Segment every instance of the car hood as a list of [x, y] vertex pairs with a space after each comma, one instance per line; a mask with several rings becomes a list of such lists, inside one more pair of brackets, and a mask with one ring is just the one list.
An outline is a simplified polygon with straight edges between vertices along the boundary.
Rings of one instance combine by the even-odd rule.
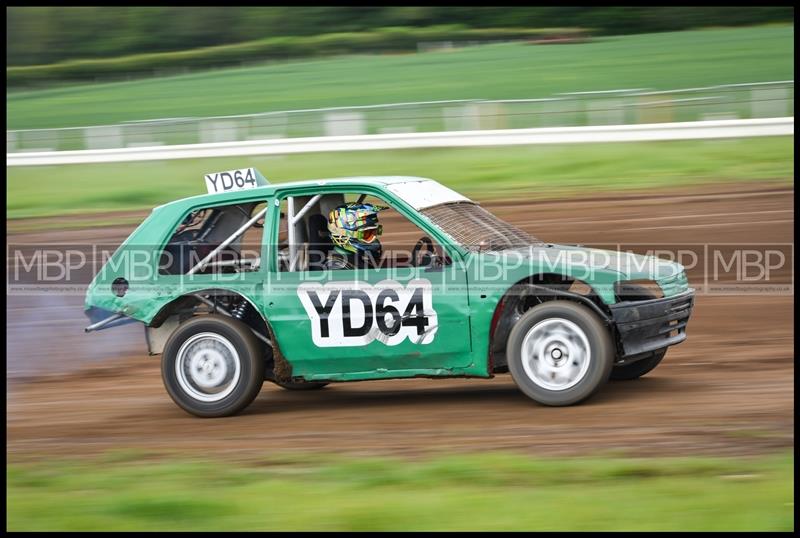
[[688, 290], [684, 267], [679, 263], [652, 256], [639, 255], [634, 253], [559, 244], [536, 244], [530, 246], [494, 252], [487, 252], [482, 255], [483, 265], [495, 263], [512, 272], [508, 277], [515, 278], [520, 273], [536, 274], [541, 273], [555, 273], [583, 281], [595, 288], [607, 303], [615, 302], [613, 287], [617, 281], [644, 280], [657, 282], [666, 297]]
[[619, 274], [621, 280], [635, 280], [644, 279], [657, 281], [676, 276], [684, 271], [684, 267], [678, 263], [653, 256], [647, 256], [634, 253], [566, 245], [551, 244], [545, 245], [532, 246], [526, 249], [517, 249], [518, 253], [524, 256], [552, 263], [564, 260], [575, 269], [612, 271]]

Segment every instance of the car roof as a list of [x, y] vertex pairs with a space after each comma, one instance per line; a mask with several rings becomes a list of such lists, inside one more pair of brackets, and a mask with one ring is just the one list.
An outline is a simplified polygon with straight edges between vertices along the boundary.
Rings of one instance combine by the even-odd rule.
[[307, 186], [358, 185], [380, 186], [392, 184], [425, 181], [433, 181], [429, 178], [410, 176], [354, 176], [348, 177], [317, 179], [288, 182], [276, 183], [249, 189], [221, 193], [196, 195], [179, 199], [157, 206], [154, 210], [171, 206], [181, 206], [185, 204], [193, 205], [214, 202], [224, 202], [229, 201], [234, 202], [239, 199], [245, 198], [250, 199], [262, 196], [272, 196], [276, 191], [291, 188], [301, 188]]

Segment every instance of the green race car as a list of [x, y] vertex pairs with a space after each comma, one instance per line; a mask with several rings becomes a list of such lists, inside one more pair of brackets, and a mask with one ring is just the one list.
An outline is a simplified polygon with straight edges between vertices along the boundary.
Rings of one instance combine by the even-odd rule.
[[102, 267], [88, 288], [85, 304], [91, 331], [137, 321], [144, 324], [149, 353], [162, 355], [162, 377], [168, 393], [181, 408], [200, 417], [233, 415], [253, 402], [265, 379], [289, 390], [316, 390], [332, 382], [418, 377], [490, 377], [508, 371], [522, 392], [543, 405], [563, 406], [583, 401], [610, 379], [634, 379], [657, 367], [668, 347], [683, 341], [694, 298], [682, 265], [650, 256], [546, 243], [501, 220], [467, 198], [433, 180], [413, 177], [364, 177], [271, 184], [254, 168], [205, 175], [209, 194], [182, 199], [155, 208]]

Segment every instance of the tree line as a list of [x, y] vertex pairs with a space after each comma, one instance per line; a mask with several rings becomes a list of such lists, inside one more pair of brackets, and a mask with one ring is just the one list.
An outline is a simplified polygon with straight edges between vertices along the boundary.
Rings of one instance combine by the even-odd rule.
[[566, 6], [510, 7], [326, 7], [65, 7], [7, 7], [7, 66], [43, 65], [73, 60], [93, 59], [225, 45], [282, 36], [316, 36], [321, 34], [367, 32], [389, 27], [427, 27], [441, 25], [460, 25], [466, 28], [528, 28], [573, 27], [590, 28], [593, 35], [608, 35], [671, 31], [710, 26], [730, 26], [793, 21], [793, 7], [585, 7]]

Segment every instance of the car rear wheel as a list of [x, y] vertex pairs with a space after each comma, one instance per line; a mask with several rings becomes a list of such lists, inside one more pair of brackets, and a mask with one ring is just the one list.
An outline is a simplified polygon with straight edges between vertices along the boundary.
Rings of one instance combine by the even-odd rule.
[[255, 399], [263, 383], [264, 373], [264, 361], [259, 351], [260, 347], [248, 326], [238, 320], [216, 315], [195, 317], [179, 326], [168, 339], [162, 357], [162, 378], [167, 391], [176, 404], [189, 413], [201, 417], [217, 417], [233, 415], [246, 407]]
[[513, 379], [522, 392], [539, 403], [552, 406], [564, 406], [577, 403], [591, 396], [608, 380], [614, 357], [614, 349], [610, 334], [599, 318], [586, 307], [572, 302], [559, 300], [545, 302], [529, 310], [519, 319], [510, 332], [507, 344], [508, 365]]

